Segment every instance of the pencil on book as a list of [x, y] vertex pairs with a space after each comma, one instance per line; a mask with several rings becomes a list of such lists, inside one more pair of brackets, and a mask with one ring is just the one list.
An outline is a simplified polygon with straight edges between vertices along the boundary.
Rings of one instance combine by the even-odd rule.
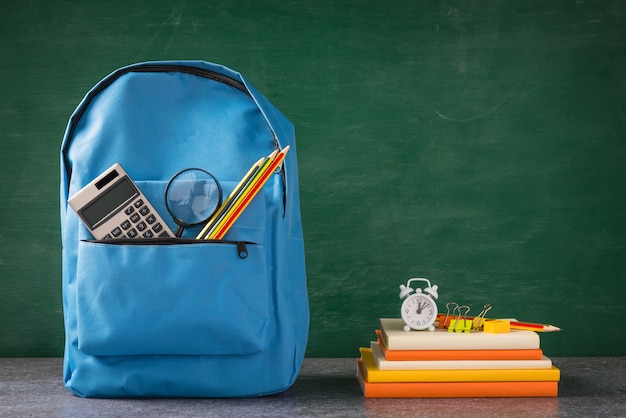
[[561, 328], [551, 325], [545, 324], [547, 325], [541, 324], [523, 323], [521, 322], [511, 321], [510, 324], [511, 329], [526, 330], [540, 332], [550, 332], [561, 331]]
[[[552, 332], [561, 331], [561, 328], [557, 327], [553, 325], [532, 323], [515, 321], [510, 321], [510, 329], [527, 330], [539, 332]], [[437, 316], [438, 320], [440, 321], [445, 320], [446, 314], [439, 313]], [[469, 320], [474, 320], [474, 317], [465, 317]], [[496, 320], [493, 318], [483, 318], [486, 320]]]

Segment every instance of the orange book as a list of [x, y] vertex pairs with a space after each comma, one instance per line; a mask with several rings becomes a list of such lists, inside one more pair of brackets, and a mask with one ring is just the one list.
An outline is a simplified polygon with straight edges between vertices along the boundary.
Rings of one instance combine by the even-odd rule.
[[541, 360], [544, 352], [540, 349], [506, 349], [498, 350], [494, 349], [478, 350], [390, 350], [386, 347], [381, 331], [376, 329], [379, 345], [385, 356], [385, 360], [396, 361], [427, 360]]
[[357, 377], [365, 398], [480, 398], [503, 397], [556, 397], [558, 393], [558, 381], [532, 382], [492, 382], [488, 381], [484, 382], [414, 382], [392, 383], [385, 382], [377, 383], [368, 382], [364, 377], [362, 361], [358, 358]]

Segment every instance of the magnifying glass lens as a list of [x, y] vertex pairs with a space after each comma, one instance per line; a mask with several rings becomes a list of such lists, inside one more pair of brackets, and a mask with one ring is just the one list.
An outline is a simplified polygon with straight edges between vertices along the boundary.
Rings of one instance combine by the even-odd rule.
[[168, 210], [176, 223], [182, 227], [187, 227], [205, 222], [217, 209], [221, 201], [221, 189], [217, 181], [212, 175], [205, 171], [200, 169], [188, 169], [176, 174], [170, 181], [167, 187], [165, 201]]

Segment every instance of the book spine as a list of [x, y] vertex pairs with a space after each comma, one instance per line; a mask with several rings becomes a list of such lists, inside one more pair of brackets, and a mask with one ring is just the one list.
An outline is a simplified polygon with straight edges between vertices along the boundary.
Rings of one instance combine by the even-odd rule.
[[433, 332], [423, 331], [402, 331], [402, 319], [391, 319], [381, 318], [380, 323], [383, 340], [387, 348], [391, 350], [457, 350], [461, 347], [465, 350], [475, 350], [496, 349], [500, 350], [515, 349], [540, 349], [540, 341], [538, 333], [531, 331], [513, 330], [509, 333], [503, 334], [492, 334], [481, 332], [459, 333], [447, 332], [447, 330], [437, 329]]
[[376, 342], [372, 342], [370, 347], [378, 369], [383, 370], [466, 370], [485, 369], [483, 370], [514, 369], [550, 369], [552, 366], [552, 362], [549, 358], [544, 356], [541, 360], [465, 360], [417, 361], [389, 361], [385, 359], [384, 355]]
[[361, 358], [364, 376], [367, 381], [372, 382], [424, 382], [497, 381], [560, 381], [560, 370], [554, 366], [549, 369], [514, 369], [492, 370], [477, 369], [475, 370], [381, 370], [377, 368], [375, 361], [370, 350], [366, 348], [361, 348]]
[[[387, 348], [391, 350], [457, 350], [461, 347], [466, 350], [475, 350], [496, 349], [500, 350], [517, 349], [540, 349], [540, 344], [539, 337], [536, 332], [528, 331], [517, 331], [502, 338], [484, 337], [485, 333], [450, 333], [448, 337], [438, 338], [430, 337], [427, 339], [395, 338], [383, 333], [383, 339]], [[506, 334], [492, 334], [495, 336], [501, 336]], [[476, 335], [481, 335], [481, 338], [475, 338]]]
[[494, 349], [474, 350], [389, 350], [385, 345], [380, 331], [377, 331], [378, 341], [379, 345], [385, 356], [386, 360], [393, 361], [401, 361], [424, 360], [434, 361], [445, 360], [539, 360], [543, 358], [543, 353], [542, 349], [514, 349], [498, 350]]

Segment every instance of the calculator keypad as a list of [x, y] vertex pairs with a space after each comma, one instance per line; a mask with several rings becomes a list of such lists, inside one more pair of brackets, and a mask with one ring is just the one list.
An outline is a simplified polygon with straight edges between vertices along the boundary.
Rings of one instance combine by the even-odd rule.
[[104, 239], [121, 238], [150, 238], [164, 236], [169, 236], [164, 230], [163, 226], [152, 212], [148, 205], [140, 198], [129, 204], [123, 211], [128, 217], [117, 226], [111, 230], [109, 234], [104, 237]]

